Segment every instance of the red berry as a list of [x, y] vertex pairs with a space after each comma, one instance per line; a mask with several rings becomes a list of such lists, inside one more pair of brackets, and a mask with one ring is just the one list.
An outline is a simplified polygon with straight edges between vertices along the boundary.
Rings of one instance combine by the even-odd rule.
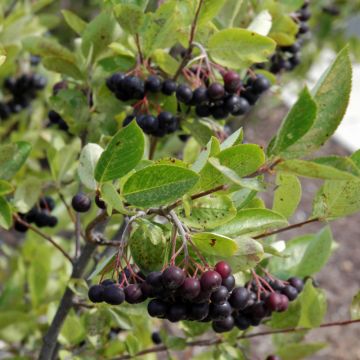
[[289, 301], [287, 297], [287, 296], [281, 294], [281, 304], [279, 306], [278, 310], [279, 312], [283, 312], [287, 310], [289, 305]]
[[221, 285], [222, 279], [219, 273], [215, 271], [210, 270], [203, 273], [200, 279], [202, 291], [214, 291], [220, 287]]
[[235, 72], [233, 71], [229, 71], [225, 73], [223, 77], [224, 81], [225, 88], [227, 92], [233, 93], [237, 92], [241, 87], [242, 83], [241, 82], [240, 76]]
[[220, 274], [222, 278], [223, 279], [228, 278], [226, 277], [230, 276], [232, 270], [231, 269], [230, 265], [224, 261], [219, 261], [215, 266], [214, 270]]

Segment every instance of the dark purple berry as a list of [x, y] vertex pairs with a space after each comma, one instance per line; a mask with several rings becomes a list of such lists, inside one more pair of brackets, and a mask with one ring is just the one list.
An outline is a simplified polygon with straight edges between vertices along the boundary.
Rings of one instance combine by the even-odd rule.
[[199, 104], [201, 105], [197, 105], [195, 109], [196, 115], [199, 117], [209, 117], [211, 114], [211, 109], [209, 105], [207, 104]]
[[297, 53], [301, 50], [301, 46], [299, 42], [294, 42], [296, 43], [291, 44], [293, 45], [281, 47], [281, 50], [287, 52], [294, 54]]
[[209, 303], [207, 302], [203, 303], [197, 303], [199, 304], [194, 303], [190, 304], [189, 307], [189, 316], [190, 320], [199, 321], [203, 320], [204, 319], [208, 316], [209, 312]]
[[269, 89], [271, 85], [269, 81], [266, 77], [261, 75], [257, 75], [257, 77], [253, 82], [252, 86], [251, 87], [251, 91], [255, 94], [260, 94], [264, 92]]
[[242, 103], [241, 98], [237, 95], [230, 95], [224, 102], [224, 106], [227, 111], [233, 114], [233, 113], [237, 113], [240, 109], [241, 111]]
[[292, 277], [288, 279], [288, 281], [292, 287], [293, 286], [299, 293], [302, 291], [304, 287], [304, 283], [302, 279], [296, 277]]
[[267, 314], [267, 310], [263, 301], [257, 301], [255, 304], [248, 308], [246, 308], [246, 313], [251, 314], [251, 317], [258, 318], [256, 319], [261, 319], [265, 317]]
[[162, 93], [169, 96], [176, 92], [176, 88], [177, 90], [177, 85], [175, 81], [171, 80], [167, 79], [169, 80], [165, 80], [162, 85]]
[[122, 126], [124, 127], [130, 124], [135, 118], [135, 117], [132, 113], [132, 115], [125, 116], [127, 117], [123, 120]]
[[114, 283], [116, 282], [112, 279], [106, 279], [102, 281], [101, 284], [103, 286], [108, 286], [116, 284]]
[[116, 73], [114, 74], [106, 80], [106, 84], [110, 91], [114, 92], [121, 87], [121, 82], [125, 79], [125, 75], [122, 73]]
[[192, 301], [195, 303], [201, 303], [208, 302], [210, 301], [211, 291], [204, 291], [202, 290], [198, 296]]
[[125, 298], [125, 295], [123, 289], [118, 285], [114, 284], [112, 285], [104, 286], [103, 289], [103, 300], [107, 303], [113, 305], [119, 305], [124, 302]]
[[286, 295], [282, 295], [281, 293], [281, 302], [278, 309], [278, 312], [283, 312], [287, 310], [289, 305], [289, 301]]
[[248, 304], [249, 298], [250, 300], [250, 295], [249, 291], [246, 288], [242, 287], [236, 287], [232, 292], [229, 301], [233, 308], [240, 310], [244, 309]]
[[282, 295], [277, 293], [272, 293], [266, 298], [265, 303], [266, 307], [271, 311], [277, 311], [281, 308], [282, 304]]
[[166, 318], [170, 321], [173, 322], [177, 322], [183, 320], [185, 320], [187, 317], [187, 308], [185, 304], [180, 303], [171, 304], [166, 314]]
[[208, 90], [204, 87], [200, 87], [196, 89], [195, 89], [193, 93], [192, 103], [195, 105], [199, 105], [208, 100], [207, 91]]
[[309, 30], [309, 25], [308, 27], [307, 23], [303, 22], [301, 22], [299, 26], [299, 28], [298, 33], [300, 34], [304, 34], [308, 32]]
[[176, 92], [176, 96], [178, 100], [179, 101], [183, 103], [188, 104], [191, 102], [193, 96], [193, 92], [190, 87], [184, 84], [182, 84], [178, 86]]
[[72, 199], [72, 206], [75, 211], [83, 213], [89, 211], [89, 210], [91, 206], [91, 200], [86, 194], [82, 193], [77, 193]]
[[213, 330], [217, 333], [221, 333], [230, 331], [233, 329], [234, 325], [234, 318], [230, 315], [225, 318], [220, 320], [217, 320], [212, 322], [212, 326]]
[[241, 85], [242, 85], [240, 75], [233, 71], [229, 71], [225, 73], [223, 77], [224, 81], [225, 90], [230, 93], [236, 93], [239, 89], [240, 91]]
[[154, 288], [162, 288], [162, 272], [158, 271], [156, 272], [152, 272], [148, 274], [146, 278], [146, 282]]
[[198, 279], [194, 278], [186, 278], [179, 290], [179, 295], [184, 299], [188, 300], [192, 300], [196, 298], [200, 293], [201, 289], [200, 282]]
[[224, 86], [218, 83], [213, 83], [208, 87], [207, 92], [209, 98], [214, 101], [219, 100], [223, 98], [225, 94], [225, 91]]
[[220, 286], [218, 289], [213, 292], [212, 292], [211, 296], [210, 300], [211, 298], [212, 303], [217, 304], [221, 304], [227, 301], [229, 297], [229, 293], [228, 289], [224, 286]]
[[101, 199], [100, 194], [96, 194], [95, 198], [95, 202], [98, 208], [105, 210], [106, 208], [106, 203]]
[[149, 115], [141, 115], [137, 117], [137, 123], [146, 134], [151, 134], [157, 131], [159, 124], [158, 120], [155, 116]]
[[180, 287], [181, 287], [185, 280], [186, 276], [183, 270], [178, 267], [174, 266], [169, 266], [169, 267], [165, 269], [162, 275], [162, 282], [165, 288], [166, 288], [170, 290], [174, 290]]
[[210, 314], [212, 318], [212, 319], [217, 320], [223, 319], [232, 314], [232, 308], [229, 302], [224, 302], [220, 304], [215, 304], [213, 302], [210, 306]]
[[242, 314], [238, 314], [234, 316], [235, 325], [241, 330], [245, 330], [249, 328], [251, 324], [249, 318]]
[[40, 198], [39, 203], [40, 208], [44, 210], [52, 211], [55, 207], [55, 202], [53, 198], [49, 196], [44, 196], [46, 197]]
[[223, 280], [224, 279], [228, 277], [229, 277], [232, 271], [230, 266], [227, 262], [223, 261], [219, 261], [215, 266], [214, 270], [219, 273]]
[[299, 11], [298, 18], [301, 21], [308, 21], [311, 17], [311, 12], [308, 8], [304, 8]]
[[250, 109], [250, 105], [248, 101], [243, 97], [239, 97], [239, 99], [236, 104], [234, 111], [232, 113], [233, 116], [239, 116], [243, 115], [249, 111]]
[[241, 96], [247, 100], [250, 105], [254, 105], [258, 100], [259, 99], [259, 95], [258, 94], [254, 94], [250, 88], [247, 89], [241, 93]]
[[158, 77], [154, 75], [151, 75], [146, 79], [145, 84], [145, 90], [150, 92], [155, 93], [160, 92], [162, 88], [162, 83], [159, 77]]
[[159, 128], [164, 130], [167, 134], [175, 132], [178, 128], [178, 122], [176, 118], [177, 117], [174, 117], [172, 113], [168, 112], [161, 112], [158, 116], [158, 123]]
[[233, 275], [231, 275], [223, 279], [222, 280], [222, 285], [226, 287], [229, 290], [227, 291], [232, 291], [235, 286], [235, 279]]
[[127, 301], [130, 304], [136, 304], [144, 301], [145, 299], [145, 297], [143, 293], [142, 292], [140, 284], [130, 284], [124, 289], [126, 302]]
[[136, 76], [128, 76], [121, 82], [121, 86], [124, 92], [125, 91], [130, 97], [130, 98], [137, 99], [141, 99], [144, 97], [145, 87], [143, 80]]
[[289, 301], [292, 301], [296, 299], [298, 295], [298, 292], [296, 288], [290, 285], [286, 285], [282, 291], [282, 293], [288, 297]]
[[101, 285], [94, 285], [90, 287], [88, 293], [89, 300], [94, 303], [99, 303], [104, 301], [104, 287]]
[[49, 215], [47, 217], [47, 226], [48, 226], [52, 228], [56, 227], [58, 223], [58, 221], [57, 217]]
[[17, 232], [24, 233], [28, 231], [28, 227], [24, 224], [18, 221], [15, 221], [14, 224], [14, 228]]
[[167, 312], [168, 308], [168, 304], [165, 302], [159, 299], [152, 299], [148, 304], [147, 308], [148, 312], [151, 317], [164, 318]]
[[224, 104], [218, 104], [220, 105], [215, 105], [210, 108], [211, 114], [216, 120], [221, 120], [226, 118], [229, 116], [229, 112], [224, 106]]
[[162, 343], [162, 340], [159, 333], [157, 332], [153, 332], [151, 336], [152, 342], [156, 345], [158, 345]]
[[206, 292], [210, 292], [214, 291], [220, 287], [221, 285], [222, 279], [220, 275], [220, 274], [215, 271], [210, 270], [203, 273], [200, 279], [201, 285], [202, 290]]

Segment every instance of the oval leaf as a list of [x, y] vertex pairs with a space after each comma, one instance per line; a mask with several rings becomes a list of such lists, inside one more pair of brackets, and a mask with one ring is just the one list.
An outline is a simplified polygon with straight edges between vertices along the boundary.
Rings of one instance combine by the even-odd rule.
[[191, 236], [192, 240], [195, 244], [200, 250], [200, 251], [210, 255], [221, 257], [228, 257], [232, 256], [237, 252], [238, 248], [237, 242], [228, 237], [217, 234], [205, 232], [206, 233], [198, 233]]

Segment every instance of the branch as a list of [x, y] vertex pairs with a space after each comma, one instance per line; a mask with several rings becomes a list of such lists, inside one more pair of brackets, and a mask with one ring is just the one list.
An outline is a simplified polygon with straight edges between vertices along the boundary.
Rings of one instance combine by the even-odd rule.
[[300, 223], [290, 225], [286, 227], [282, 228], [272, 231], [261, 234], [254, 237], [252, 238], [254, 239], [258, 239], [266, 237], [283, 232], [293, 229], [301, 227], [307, 224], [309, 224], [315, 222], [322, 221], [322, 219], [318, 218], [313, 218]]
[[186, 64], [190, 58], [192, 53], [193, 47], [193, 43], [195, 36], [197, 25], [198, 20], [201, 9], [204, 2], [204, 0], [199, 0], [199, 4], [196, 11], [191, 27], [189, 39], [189, 44], [185, 54], [173, 78], [175, 81], [178, 78]]
[[[289, 333], [300, 332], [310, 330], [314, 330], [312, 329], [302, 327], [300, 328], [293, 327], [293, 328], [280, 329], [276, 330], [267, 331], [250, 334], [240, 335], [235, 339], [240, 340], [282, 333]], [[215, 338], [193, 341], [185, 343], [189, 347], [200, 347], [218, 345], [229, 340], [218, 337], [219, 338]], [[133, 356], [129, 355], [124, 355], [111, 360], [126, 360], [145, 355], [151, 353], [155, 353], [167, 351], [168, 349], [165, 345], [149, 348], [139, 352]], [[344, 326], [353, 324], [360, 323], [360, 319], [355, 320], [349, 320], [336, 322], [324, 323], [317, 328], [325, 328], [329, 327]]]
[[142, 64], [144, 63], [144, 59], [143, 54], [141, 48], [139, 35], [137, 32], [135, 35], [135, 39], [136, 45], [138, 52], [140, 63]]
[[72, 259], [63, 248], [59, 245], [48, 235], [44, 233], [40, 230], [22, 219], [16, 214], [15, 213], [14, 217], [16, 220], [18, 222], [22, 224], [32, 231], [36, 233], [42, 237], [46, 240], [50, 242], [53, 246], [61, 252], [67, 260], [69, 260], [71, 264], [73, 264], [73, 260]]

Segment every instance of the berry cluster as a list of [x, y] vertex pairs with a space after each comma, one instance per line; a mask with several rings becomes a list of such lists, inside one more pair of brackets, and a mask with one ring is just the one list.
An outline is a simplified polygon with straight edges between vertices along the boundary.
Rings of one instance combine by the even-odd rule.
[[[38, 204], [33, 207], [28, 213], [24, 214], [19, 213], [19, 217], [28, 223], [32, 224], [33, 223], [39, 227], [55, 227], [58, 222], [58, 218], [50, 214], [55, 209], [55, 202], [53, 198], [49, 196], [45, 196], [39, 200]], [[19, 221], [15, 221], [14, 225], [14, 229], [19, 232], [26, 232], [28, 229], [28, 227]]]
[[[81, 192], [77, 194], [72, 198], [72, 206], [75, 211], [80, 213], [84, 213], [89, 211], [91, 207], [92, 203], [91, 199], [85, 194]], [[95, 202], [98, 208], [102, 209], [106, 209], [106, 204], [101, 198], [100, 193], [97, 193], [95, 197]]]
[[305, 2], [302, 8], [294, 14], [295, 19], [299, 24], [299, 28], [297, 36], [297, 41], [293, 44], [289, 46], [283, 46], [278, 48], [276, 52], [271, 59], [270, 72], [275, 74], [279, 73], [283, 70], [290, 71], [296, 68], [300, 63], [301, 59], [300, 52], [301, 52], [302, 38], [303, 35], [309, 32], [309, 27], [307, 23], [311, 16], [311, 13], [309, 9], [309, 2]]
[[[235, 326], [242, 330], [246, 329], [250, 326], [257, 326], [266, 317], [270, 316], [273, 311], [280, 312], [287, 310], [289, 301], [294, 301], [303, 288], [303, 280], [296, 278], [290, 278], [285, 284], [279, 280], [262, 278], [258, 276], [244, 287], [235, 287], [235, 279], [230, 266], [226, 262], [222, 261], [216, 264], [213, 270], [204, 271], [200, 277], [189, 276], [180, 268], [173, 265], [168, 267], [163, 271], [149, 273], [145, 279], [141, 273], [133, 274], [126, 269], [120, 275], [118, 285], [112, 280], [104, 280], [101, 284], [91, 286], [88, 295], [92, 303], [105, 302], [112, 305], [119, 305], [125, 301], [131, 304], [143, 303], [146, 299], [151, 299], [148, 304], [148, 312], [150, 316], [165, 319], [174, 322], [185, 320], [205, 322], [212, 322], [213, 331], [220, 333], [229, 331]], [[123, 286], [126, 281], [127, 285]]]
[[[148, 103], [147, 94], [152, 93], [161, 93], [168, 96], [175, 94], [179, 104], [183, 104], [189, 107], [194, 106], [197, 117], [207, 117], [211, 116], [217, 120], [226, 119], [229, 115], [238, 116], [243, 115], [249, 111], [251, 105], [254, 105], [262, 93], [270, 87], [270, 83], [267, 78], [261, 75], [255, 75], [249, 78], [244, 86], [238, 74], [233, 71], [228, 71], [223, 73], [223, 84], [216, 82], [210, 83], [206, 82], [207, 86], [202, 86], [198, 87], [194, 90], [189, 86], [185, 84], [178, 84], [174, 81], [169, 79], [163, 81], [158, 77], [154, 75], [149, 76], [145, 81], [138, 77], [133, 75], [127, 76], [121, 73], [117, 73], [108, 78], [106, 83], [109, 90], [113, 92], [118, 99], [122, 101], [138, 101], [133, 105], [135, 113], [127, 117], [124, 121], [125, 126], [135, 119], [144, 132], [151, 135], [159, 137], [175, 132], [179, 127], [179, 123], [177, 117], [168, 112], [159, 112], [158, 116], [154, 116], [148, 113]], [[141, 110], [145, 107], [146, 115]]]
[[13, 114], [18, 113], [29, 106], [31, 101], [37, 96], [37, 92], [44, 89], [47, 83], [46, 78], [41, 75], [37, 74], [24, 74], [17, 78], [13, 78], [13, 77], [5, 79], [4, 87], [9, 93], [11, 98], [5, 102], [0, 102], [0, 119], [5, 120]]

